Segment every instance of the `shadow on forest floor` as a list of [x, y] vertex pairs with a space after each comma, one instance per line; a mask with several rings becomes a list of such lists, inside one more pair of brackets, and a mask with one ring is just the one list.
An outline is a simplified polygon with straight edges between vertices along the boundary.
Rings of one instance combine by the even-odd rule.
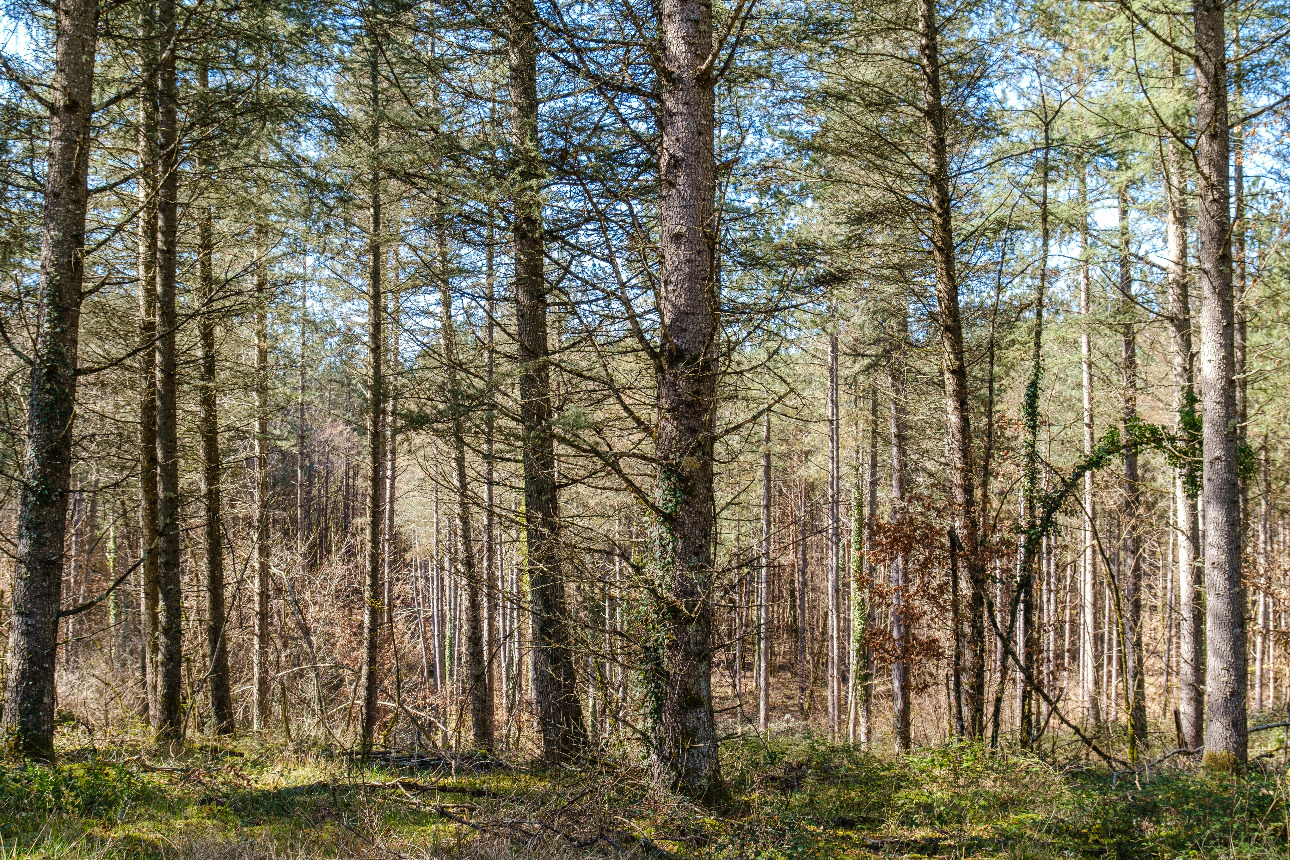
[[767, 743], [752, 734], [723, 744], [723, 765], [736, 801], [718, 814], [653, 788], [640, 762], [627, 754], [578, 771], [494, 762], [486, 768], [460, 767], [460, 756], [434, 763], [402, 761], [362, 768], [328, 750], [246, 739], [227, 746], [202, 746], [177, 759], [154, 759], [140, 746], [66, 750], [58, 765], [0, 764], [0, 858], [212, 858], [218, 860], [341, 858], [827, 858], [902, 856], [1045, 858], [1068, 857], [1285, 857], [1290, 823], [1290, 787], [1276, 759], [1262, 759], [1238, 777], [1203, 774], [1185, 763], [1126, 780], [1097, 769], [1058, 769], [1031, 755], [989, 752], [961, 742], [888, 759], [809, 735], [782, 735]]

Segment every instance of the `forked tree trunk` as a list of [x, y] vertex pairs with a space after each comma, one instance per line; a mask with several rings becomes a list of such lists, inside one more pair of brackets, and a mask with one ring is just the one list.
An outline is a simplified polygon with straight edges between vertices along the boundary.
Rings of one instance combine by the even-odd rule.
[[658, 7], [660, 39], [660, 273], [656, 449], [656, 575], [661, 594], [655, 606], [658, 637], [649, 644], [648, 682], [655, 707], [655, 764], [663, 781], [704, 803], [724, 800], [711, 689], [714, 504], [713, 476], [716, 345], [719, 311], [714, 275], [716, 246], [713, 35], [711, 0], [662, 0]]
[[37, 329], [33, 347], [28, 407], [28, 433], [24, 454], [10, 627], [8, 674], [3, 711], [3, 728], [8, 746], [22, 755], [52, 759], [56, 696], [55, 665], [72, 449], [72, 437], [82, 280], [94, 69], [99, 8], [97, 0], [57, 0], [53, 7], [55, 28], [54, 67], [42, 232]]
[[531, 605], [533, 695], [537, 708], [545, 758], [552, 763], [580, 757], [588, 746], [572, 651], [572, 633], [560, 556], [559, 510], [556, 484], [547, 321], [547, 286], [545, 280], [541, 187], [543, 178], [538, 125], [536, 14], [533, 0], [508, 0], [508, 51], [511, 134], [514, 272], [517, 338], [520, 362], [519, 383], [523, 455], [526, 562]]
[[1206, 610], [1206, 706], [1204, 763], [1212, 769], [1231, 770], [1247, 760], [1245, 596], [1241, 576], [1240, 498], [1234, 344], [1235, 323], [1232, 278], [1231, 233], [1225, 5], [1217, 0], [1195, 0], [1194, 13], [1197, 88], [1196, 161], [1198, 172], [1198, 263], [1201, 292], [1200, 331], [1200, 375], [1203, 421], [1203, 497]]

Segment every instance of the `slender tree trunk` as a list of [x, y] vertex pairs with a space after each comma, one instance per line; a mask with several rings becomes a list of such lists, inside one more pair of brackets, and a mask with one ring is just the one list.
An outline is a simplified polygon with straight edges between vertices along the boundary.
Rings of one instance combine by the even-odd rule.
[[559, 516], [552, 423], [553, 412], [547, 327], [547, 286], [544, 274], [544, 246], [541, 193], [543, 180], [538, 121], [536, 13], [533, 0], [508, 0], [508, 51], [511, 125], [512, 190], [516, 332], [521, 366], [519, 381], [523, 453], [526, 562], [531, 605], [533, 695], [536, 701], [545, 759], [552, 762], [573, 760], [581, 756], [587, 745], [572, 649], [572, 633], [560, 556]]
[[[1083, 706], [1087, 717], [1094, 726], [1101, 725], [1101, 664], [1098, 635], [1099, 623], [1097, 575], [1097, 557], [1094, 530], [1096, 519], [1093, 473], [1085, 474], [1083, 485], [1083, 502], [1085, 519], [1082, 534], [1082, 546], [1080, 614], [1080, 651]], [[1080, 280], [1081, 352], [1083, 404], [1083, 440], [1085, 457], [1091, 456], [1094, 445], [1091, 326], [1091, 280], [1088, 220], [1087, 165], [1081, 164], [1079, 174], [1080, 213], [1079, 232], [1080, 252], [1079, 275]]]
[[[1145, 675], [1143, 669], [1142, 602], [1139, 525], [1140, 493], [1137, 453], [1130, 449], [1124, 456], [1124, 499], [1122, 511], [1120, 589], [1123, 602], [1123, 647], [1129, 723], [1129, 761], [1135, 761], [1146, 741]], [[1119, 289], [1121, 301], [1121, 372], [1123, 437], [1131, 439], [1131, 428], [1137, 420], [1137, 354], [1136, 325], [1132, 317], [1135, 307], [1132, 292], [1131, 253], [1127, 188], [1121, 187], [1119, 194]]]
[[380, 118], [379, 61], [380, 52], [376, 0], [371, 0], [367, 13], [369, 109], [368, 145], [370, 218], [368, 240], [368, 336], [369, 386], [367, 410], [368, 458], [368, 506], [369, 510], [364, 589], [364, 648], [360, 683], [363, 695], [360, 728], [360, 754], [365, 759], [370, 756], [374, 740], [379, 700], [381, 628], [384, 617], [382, 576], [383, 552], [385, 433], [384, 325], [385, 305], [383, 292], [382, 179], [380, 164], [381, 125]]
[[[139, 100], [140, 125], [138, 141], [139, 178], [138, 183], [138, 289], [140, 314], [139, 403], [140, 526], [142, 534], [141, 642], [142, 698], [144, 716], [154, 725], [159, 713], [157, 676], [159, 644], [158, 512], [158, 487], [155, 354], [156, 350], [157, 164], [157, 94], [155, 80], [148, 80], [141, 88]], [[156, 61], [155, 2], [140, 3], [141, 68], [151, 68]]]
[[[1175, 545], [1179, 600], [1179, 715], [1184, 745], [1194, 749], [1202, 745], [1204, 650], [1204, 610], [1198, 554], [1200, 539], [1197, 499], [1200, 463], [1194, 461], [1174, 469], [1173, 491], [1177, 523]], [[1166, 213], [1168, 310], [1171, 324], [1171, 360], [1174, 396], [1175, 432], [1199, 452], [1197, 404], [1194, 376], [1190, 276], [1187, 270], [1188, 244], [1188, 215], [1183, 155], [1178, 144], [1170, 140], [1165, 148], [1169, 201]]]
[[[870, 395], [869, 424], [870, 428], [868, 453], [866, 469], [866, 482], [868, 494], [868, 508], [864, 525], [866, 546], [871, 546], [874, 539], [877, 520], [878, 478], [878, 397], [876, 387], [871, 386]], [[872, 715], [873, 657], [866, 644], [864, 656], [864, 681], [861, 691], [860, 744], [867, 749], [871, 741]], [[865, 567], [867, 582], [876, 583], [876, 565], [870, 553], [865, 553]], [[873, 607], [866, 606], [865, 629], [869, 629], [873, 624]]]
[[480, 580], [475, 560], [469, 497], [469, 482], [466, 463], [465, 406], [459, 379], [455, 324], [452, 315], [452, 302], [447, 243], [441, 226], [437, 228], [439, 249], [439, 291], [441, 335], [451, 429], [456, 500], [456, 526], [459, 564], [466, 593], [465, 656], [473, 742], [477, 749], [490, 750], [494, 747], [494, 717], [493, 690], [484, 648], [483, 584]]
[[270, 681], [274, 670], [269, 664], [271, 575], [270, 570], [271, 542], [269, 505], [268, 372], [268, 323], [269, 287], [267, 226], [262, 215], [257, 215], [254, 230], [254, 243], [256, 256], [254, 279], [254, 404], [255, 408], [253, 434], [254, 458], [254, 514], [255, 540], [254, 580], [255, 602], [253, 641], [252, 719], [254, 731], [262, 731], [269, 727], [271, 698]]
[[1196, 145], [1199, 209], [1198, 225], [1201, 298], [1200, 384], [1203, 413], [1203, 474], [1206, 613], [1206, 675], [1205, 766], [1225, 771], [1243, 764], [1247, 759], [1245, 598], [1241, 575], [1240, 492], [1237, 462], [1237, 422], [1234, 345], [1235, 326], [1232, 276], [1226, 40], [1223, 3], [1213, 0], [1196, 0], [1194, 10], [1197, 93]]
[[[221, 517], [221, 491], [222, 469], [219, 432], [215, 302], [216, 298], [212, 265], [214, 208], [209, 202], [198, 203], [198, 267], [201, 313], [198, 319], [201, 375], [199, 428], [203, 465], [204, 520], [204, 543], [207, 574], [207, 607], [206, 638], [210, 664], [208, 679], [215, 732], [230, 735], [235, 729], [234, 713], [228, 656], [225, 605], [224, 565]], [[208, 71], [203, 65], [198, 71], [198, 85], [204, 90], [208, 85]], [[210, 165], [203, 159], [198, 165], [205, 182], [210, 182]]]
[[984, 620], [986, 569], [979, 548], [978, 523], [975, 514], [975, 471], [968, 392], [968, 385], [955, 258], [953, 211], [950, 183], [946, 111], [943, 102], [935, 0], [918, 0], [920, 63], [924, 92], [923, 111], [933, 254], [936, 276], [936, 314], [940, 337], [948, 438], [949, 479], [953, 525], [963, 545], [963, 559], [969, 586], [964, 659], [968, 683], [965, 697], [970, 737], [983, 737], [985, 692], [985, 641]]
[[[891, 664], [892, 682], [893, 736], [897, 749], [907, 752], [911, 746], [910, 703], [910, 686], [906, 654], [908, 647], [908, 623], [904, 609], [906, 581], [906, 560], [903, 548], [899, 545], [890, 563], [890, 572], [892, 593], [891, 628], [893, 655]], [[906, 477], [905, 401], [907, 394], [905, 382], [905, 370], [897, 353], [889, 357], [888, 369], [891, 388], [890, 410], [892, 505], [892, 522], [898, 531], [905, 525]], [[897, 329], [903, 333], [905, 326]]]
[[[1047, 268], [1050, 237], [1049, 232], [1048, 187], [1049, 182], [1051, 118], [1044, 103], [1044, 147], [1041, 160], [1040, 227], [1040, 262], [1036, 291], [1031, 350], [1031, 370], [1023, 399], [1023, 423], [1026, 429], [1022, 484], [1023, 512], [1027, 531], [1022, 539], [1020, 574], [1018, 585], [1020, 600], [1021, 647], [1024, 670], [1032, 678], [1038, 677], [1039, 627], [1036, 609], [1037, 578], [1034, 570], [1040, 557], [1041, 539], [1037, 498], [1039, 491], [1040, 466], [1038, 447], [1040, 416], [1039, 402], [1043, 371], [1042, 356], [1044, 314], [1047, 295]], [[1022, 749], [1029, 749], [1038, 741], [1039, 725], [1034, 709], [1035, 695], [1024, 677], [1018, 677], [1020, 741]]]
[[656, 704], [656, 764], [663, 780], [703, 803], [724, 800], [711, 689], [714, 504], [713, 477], [713, 430], [717, 375], [716, 356], [719, 310], [714, 277], [717, 235], [715, 208], [716, 182], [714, 148], [715, 108], [711, 0], [663, 0], [659, 6], [660, 67], [660, 346], [657, 356], [657, 574], [664, 596], [658, 606], [659, 640], [650, 644], [649, 684]]
[[840, 577], [842, 564], [842, 544], [840, 526], [840, 495], [841, 467], [839, 445], [839, 397], [838, 334], [832, 333], [829, 340], [829, 552], [828, 595], [828, 704], [830, 737], [836, 740], [841, 717], [842, 697], [842, 653], [841, 634], [843, 626]]
[[56, 697], [55, 668], [71, 458], [86, 213], [94, 69], [99, 8], [97, 0], [57, 0], [53, 8], [56, 33], [49, 145], [46, 168], [37, 329], [32, 354], [27, 434], [18, 517], [17, 552], [14, 568], [7, 682], [3, 711], [4, 743], [19, 754], [52, 760]]
[[757, 591], [757, 632], [758, 652], [757, 675], [759, 731], [764, 734], [769, 731], [770, 681], [769, 662], [771, 658], [769, 612], [769, 585], [771, 522], [771, 418], [769, 409], [764, 417], [762, 463], [761, 531]]
[[157, 741], [175, 750], [182, 742], [182, 612], [179, 474], [176, 282], [178, 259], [178, 139], [175, 0], [158, 0], [158, 26], [160, 66], [158, 76], [158, 156], [157, 307], [157, 434], [159, 501], [158, 575], [161, 607], [159, 685], [159, 713], [156, 722]]

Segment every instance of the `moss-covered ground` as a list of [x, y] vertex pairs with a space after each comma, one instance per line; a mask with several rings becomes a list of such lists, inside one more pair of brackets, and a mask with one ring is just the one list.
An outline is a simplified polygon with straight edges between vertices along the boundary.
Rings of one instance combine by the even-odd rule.
[[0, 763], [0, 860], [12, 858], [501, 858], [524, 857], [847, 858], [894, 856], [1045, 858], [1290, 857], [1290, 789], [1280, 755], [1258, 761], [1239, 775], [1213, 775], [1184, 762], [1144, 773], [1111, 775], [1105, 768], [1058, 769], [1036, 757], [988, 752], [965, 743], [928, 749], [902, 757], [880, 757], [806, 736], [779, 737], [769, 743], [751, 735], [723, 745], [723, 765], [735, 799], [720, 813], [698, 808], [655, 788], [638, 760], [608, 760], [583, 769], [552, 770], [521, 762], [480, 764], [468, 757], [442, 761], [437, 767], [357, 767], [350, 759], [319, 748], [242, 741], [193, 748], [180, 758], [158, 758], [144, 747], [64, 749], [58, 764]]

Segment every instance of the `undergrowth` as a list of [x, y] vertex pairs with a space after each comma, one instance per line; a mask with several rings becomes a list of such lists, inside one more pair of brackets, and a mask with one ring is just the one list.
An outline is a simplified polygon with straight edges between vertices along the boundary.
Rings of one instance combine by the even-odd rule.
[[1096, 769], [1060, 771], [1036, 757], [957, 742], [898, 757], [873, 755], [809, 735], [778, 735], [768, 743], [754, 734], [726, 742], [722, 761], [735, 801], [719, 813], [700, 808], [654, 787], [645, 764], [630, 757], [603, 761], [576, 771], [518, 764], [473, 771], [469, 757], [435, 769], [363, 768], [326, 750], [245, 740], [226, 746], [202, 746], [177, 759], [153, 759], [145, 746], [65, 750], [58, 764], [0, 763], [0, 858], [213, 858], [217, 860], [345, 858], [576, 858], [598, 856], [784, 860], [883, 856], [1172, 858], [1177, 857], [1264, 858], [1287, 856], [1290, 804], [1285, 770], [1265, 760], [1237, 776], [1212, 775], [1185, 764], [1143, 775], [1115, 775]]

